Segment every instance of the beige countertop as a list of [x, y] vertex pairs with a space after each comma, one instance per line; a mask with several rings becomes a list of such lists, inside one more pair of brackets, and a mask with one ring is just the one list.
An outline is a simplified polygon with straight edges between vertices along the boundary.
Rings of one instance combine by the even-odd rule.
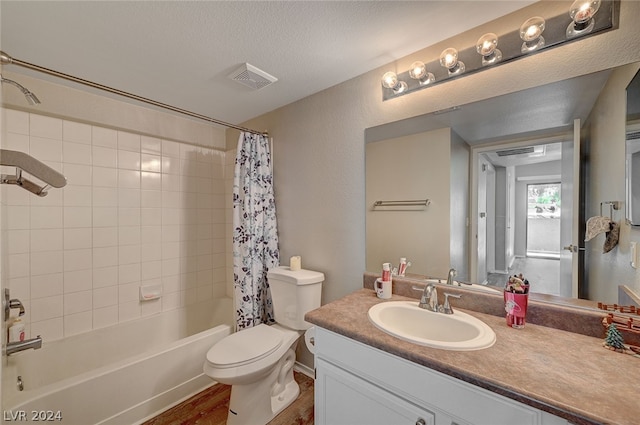
[[[603, 347], [603, 339], [527, 323], [524, 329], [518, 330], [507, 327], [504, 318], [468, 310], [461, 310], [482, 320], [495, 331], [497, 340], [493, 347], [476, 351], [450, 351], [420, 346], [398, 339], [379, 330], [369, 321], [367, 313], [370, 307], [385, 300], [378, 299], [372, 289], [362, 289], [308, 313], [305, 320], [321, 327], [427, 367], [561, 417], [574, 424], [640, 425], [640, 358], [611, 351]], [[413, 299], [394, 294], [390, 301]]]

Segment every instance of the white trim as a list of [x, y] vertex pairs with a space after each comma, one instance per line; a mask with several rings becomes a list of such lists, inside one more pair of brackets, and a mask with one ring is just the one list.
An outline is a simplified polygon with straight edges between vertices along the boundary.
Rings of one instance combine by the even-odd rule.
[[297, 361], [296, 361], [294, 365], [294, 370], [298, 372], [302, 373], [312, 379], [315, 379], [315, 370]]
[[518, 177], [517, 176], [516, 181], [556, 181], [560, 182], [561, 180], [561, 175], [538, 175], [536, 176], [524, 176]]

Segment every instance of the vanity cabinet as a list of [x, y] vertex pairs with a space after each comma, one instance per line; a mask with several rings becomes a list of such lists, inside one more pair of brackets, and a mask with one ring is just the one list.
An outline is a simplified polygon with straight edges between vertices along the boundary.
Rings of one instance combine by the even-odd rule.
[[315, 408], [315, 423], [321, 425], [415, 425], [569, 425], [566, 420], [417, 364], [321, 328], [317, 328], [315, 338], [316, 355]]

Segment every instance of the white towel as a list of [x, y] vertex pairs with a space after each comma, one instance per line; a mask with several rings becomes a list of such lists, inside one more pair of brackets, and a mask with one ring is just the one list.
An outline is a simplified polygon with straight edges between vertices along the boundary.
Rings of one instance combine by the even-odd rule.
[[611, 219], [608, 217], [599, 216], [595, 216], [588, 219], [586, 223], [586, 228], [585, 241], [589, 241], [598, 235], [602, 233], [608, 232], [610, 229]]

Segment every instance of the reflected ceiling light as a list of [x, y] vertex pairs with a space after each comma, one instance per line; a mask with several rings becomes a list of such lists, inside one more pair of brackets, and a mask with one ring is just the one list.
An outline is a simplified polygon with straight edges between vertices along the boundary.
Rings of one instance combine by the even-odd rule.
[[522, 24], [520, 28], [520, 37], [523, 41], [521, 52], [526, 53], [539, 49], [545, 45], [545, 41], [542, 35], [545, 28], [545, 20], [541, 17], [537, 16], [529, 19]]
[[424, 63], [420, 61], [417, 61], [412, 64], [409, 72], [409, 76], [414, 79], [418, 80], [420, 85], [426, 85], [432, 83], [435, 79], [433, 73], [427, 71], [426, 67]]
[[499, 61], [502, 59], [502, 52], [497, 48], [498, 42], [498, 38], [496, 34], [492, 33], [486, 33], [477, 40], [476, 46], [476, 50], [482, 57], [482, 65], [485, 66], [490, 65]]
[[458, 51], [454, 48], [449, 48], [444, 50], [441, 54], [439, 58], [440, 63], [443, 67], [447, 68], [449, 76], [461, 74], [465, 71], [465, 64], [458, 59]]
[[572, 38], [592, 31], [594, 27], [595, 23], [594, 17], [601, 5], [601, 0], [575, 0], [572, 4], [569, 10], [569, 14], [572, 20], [572, 21], [567, 28], [566, 33], [567, 38]]
[[382, 86], [393, 90], [394, 94], [400, 94], [404, 92], [408, 87], [406, 82], [399, 80], [395, 72], [389, 71], [383, 75], [382, 80]]

